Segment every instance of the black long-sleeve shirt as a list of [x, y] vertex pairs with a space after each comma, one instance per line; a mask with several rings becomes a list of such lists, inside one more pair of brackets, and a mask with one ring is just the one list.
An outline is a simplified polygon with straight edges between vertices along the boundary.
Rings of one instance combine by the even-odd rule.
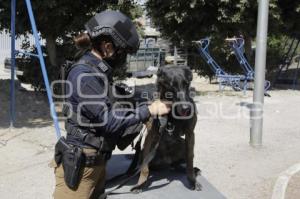
[[[117, 136], [121, 134], [126, 127], [145, 121], [149, 118], [150, 114], [149, 110], [146, 104], [141, 105], [134, 109], [113, 109], [113, 100], [109, 94], [109, 83], [111, 68], [96, 57], [90, 52], [88, 52], [81, 58], [95, 66], [99, 73], [96, 73], [95, 69], [88, 67], [84, 64], [80, 64], [70, 70], [67, 79], [72, 86], [72, 90], [68, 85], [66, 88], [66, 94], [70, 94], [66, 101], [71, 104], [72, 113], [83, 116], [96, 124], [96, 131], [103, 136]], [[68, 122], [74, 123], [74, 121], [70, 121]]]

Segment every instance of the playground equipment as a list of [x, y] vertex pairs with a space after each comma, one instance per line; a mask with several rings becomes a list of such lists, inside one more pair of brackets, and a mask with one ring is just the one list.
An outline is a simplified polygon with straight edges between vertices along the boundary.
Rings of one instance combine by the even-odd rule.
[[35, 39], [35, 43], [37, 50], [37, 54], [28, 53], [26, 52], [16, 51], [15, 45], [15, 41], [16, 37], [15, 32], [16, 20], [15, 22], [16, 14], [16, 0], [11, 0], [11, 75], [10, 98], [10, 125], [14, 127], [15, 119], [15, 86], [14, 82], [15, 78], [16, 62], [16, 54], [18, 53], [22, 53], [26, 55], [35, 57], [39, 59], [43, 77], [46, 88], [48, 100], [50, 105], [50, 109], [51, 115], [53, 119], [57, 137], [58, 139], [61, 135], [60, 130], [58, 122], [57, 114], [55, 110], [55, 106], [52, 98], [52, 94], [49, 82], [42, 51], [41, 46], [40, 40], [37, 29], [34, 16], [33, 14], [31, 2], [30, 0], [25, 0], [28, 13], [33, 33]]
[[[244, 43], [245, 43], [243, 38], [227, 38], [226, 41], [228, 41], [230, 46], [232, 49], [239, 64], [243, 70], [245, 74], [245, 81], [253, 81], [254, 79], [254, 70], [250, 64], [245, 56], [244, 51]], [[264, 90], [265, 88], [265, 95], [271, 85], [270, 81], [265, 81], [265, 85]], [[248, 85], [247, 83], [244, 85]]]
[[[247, 87], [247, 78], [243, 75], [232, 75], [225, 72], [211, 56], [208, 48], [210, 43], [210, 39], [209, 38], [205, 38], [194, 42], [197, 46], [198, 51], [203, 59], [204, 59], [214, 73], [217, 78], [219, 85], [220, 90], [223, 90], [225, 86], [231, 86], [234, 90], [238, 91], [242, 90], [246, 91]], [[244, 83], [241, 87], [241, 81], [244, 81]]]
[[[282, 58], [281, 62], [279, 63], [278, 70], [273, 81], [273, 87], [277, 84], [292, 84], [294, 89], [296, 88], [298, 80], [297, 81], [298, 76], [299, 64], [299, 58], [295, 56], [299, 47], [300, 41], [299, 39], [293, 38], [288, 47], [286, 52]], [[292, 67], [291, 68], [292, 64], [294, 58], [297, 66], [293, 68]], [[287, 40], [285, 47], [289, 45]]]

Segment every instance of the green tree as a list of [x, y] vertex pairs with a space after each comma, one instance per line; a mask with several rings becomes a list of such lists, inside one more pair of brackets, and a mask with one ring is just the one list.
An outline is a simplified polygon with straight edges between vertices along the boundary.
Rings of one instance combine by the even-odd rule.
[[[76, 50], [73, 44], [73, 37], [84, 30], [84, 23], [88, 21], [95, 13], [108, 9], [120, 10], [132, 18], [138, 17], [142, 14], [140, 10], [133, 0], [107, 0], [103, 1], [87, 0], [82, 1], [62, 0], [49, 0], [45, 1], [39, 0], [32, 0], [32, 6], [38, 30], [41, 36], [46, 42], [45, 48], [47, 68], [50, 80], [52, 80], [58, 77], [59, 67], [66, 59], [71, 59], [73, 56]], [[17, 36], [26, 35], [32, 33], [31, 27], [26, 7], [25, 0], [17, 0], [16, 11], [16, 30]], [[32, 83], [36, 89], [43, 87], [42, 82], [43, 81], [37, 80], [42, 78], [38, 69], [38, 62], [32, 59], [32, 63], [28, 63], [28, 59], [22, 63], [24, 63], [24, 70], [31, 70], [29, 71], [25, 71], [23, 81], [28, 80], [25, 82]], [[10, 23], [11, 1], [7, 0], [0, 1], [0, 31], [10, 31]], [[34, 52], [34, 50], [24, 40], [24, 47]]]
[[[132, 10], [136, 7], [131, 0], [124, 0], [119, 4], [118, 0], [97, 1], [91, 0], [80, 1], [62, 0], [47, 0], [49, 1], [32, 0], [32, 6], [36, 21], [37, 27], [41, 34], [41, 37], [46, 40], [46, 47], [51, 65], [57, 65], [58, 63], [56, 50], [57, 46], [70, 41], [71, 38], [83, 29], [85, 22], [96, 13], [109, 8], [114, 9], [118, 9], [132, 17], [136, 17], [137, 13]], [[24, 35], [31, 32], [31, 28], [24, 0], [17, 0], [16, 27], [16, 31], [18, 35]], [[10, 30], [10, 0], [0, 1], [0, 30]]]
[[[228, 67], [234, 73], [239, 67], [234, 66], [238, 63], [232, 63], [233, 59], [228, 56], [229, 52], [224, 40], [227, 37], [238, 36], [242, 35], [245, 40], [245, 48], [248, 59], [253, 60], [251, 44], [256, 34], [257, 10], [257, 0], [233, 0], [229, 1], [225, 0], [158, 0], [148, 0], [146, 5], [149, 16], [153, 19], [153, 23], [160, 28], [162, 34], [170, 39], [177, 45], [181, 43], [186, 46], [190, 46], [193, 40], [198, 40], [201, 38], [209, 36], [215, 41], [213, 45], [218, 47], [212, 49], [212, 53], [217, 57], [217, 61], [222, 65], [226, 65], [229, 61]], [[284, 34], [279, 32], [283, 26], [280, 10], [277, 5], [277, 0], [271, 0], [270, 3], [269, 32], [271, 35]], [[294, 22], [298, 18], [293, 18]]]
[[280, 14], [282, 18], [284, 30], [288, 35], [292, 37], [298, 37], [296, 38], [300, 39], [300, 1], [298, 0], [278, 0], [277, 3], [277, 4], [280, 9]]

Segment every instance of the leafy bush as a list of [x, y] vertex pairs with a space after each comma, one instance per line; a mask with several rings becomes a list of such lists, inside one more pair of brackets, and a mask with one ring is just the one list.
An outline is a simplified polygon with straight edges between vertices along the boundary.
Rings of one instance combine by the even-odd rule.
[[[23, 55], [18, 58], [17, 66], [19, 70], [23, 71], [23, 75], [17, 78], [23, 83], [31, 84], [34, 89], [38, 91], [45, 90], [45, 86], [40, 65], [39, 59], [36, 57], [31, 57]], [[52, 81], [60, 79], [61, 65], [67, 60], [73, 60], [74, 56], [77, 52], [76, 48], [72, 45], [69, 44], [57, 46], [58, 64], [59, 65], [55, 66], [51, 65], [46, 49], [43, 45], [42, 48], [44, 54], [44, 58], [50, 85]], [[125, 66], [120, 67], [113, 71], [113, 75], [115, 79], [124, 79], [127, 77], [126, 70], [126, 64]], [[36, 48], [27, 47], [27, 52], [36, 54], [37, 51]], [[54, 88], [56, 92], [60, 93], [60, 88]]]
[[288, 44], [287, 40], [289, 40], [289, 38], [284, 36], [271, 36], [268, 38], [267, 49], [267, 55], [266, 66], [268, 75], [273, 72], [277, 69], [279, 64], [282, 60], [286, 50], [287, 50], [288, 46]]
[[[39, 60], [37, 57], [31, 57], [24, 55], [22, 55], [17, 63], [17, 66], [19, 70], [23, 71], [23, 75], [22, 76], [18, 76], [18, 78], [22, 83], [26, 83], [31, 84], [34, 89], [38, 91], [44, 90], [45, 86], [43, 78]], [[62, 46], [57, 46], [57, 54], [59, 55], [58, 60], [59, 65], [55, 66], [51, 65], [45, 48], [43, 45], [42, 48], [44, 55], [44, 59], [48, 76], [50, 84], [51, 84], [51, 82], [55, 80], [60, 79], [60, 65], [67, 59], [72, 59], [72, 58], [75, 53], [75, 48], [70, 45], [60, 45]], [[37, 54], [37, 49], [35, 48], [30, 47], [29, 49], [27, 46], [26, 51], [32, 53]]]

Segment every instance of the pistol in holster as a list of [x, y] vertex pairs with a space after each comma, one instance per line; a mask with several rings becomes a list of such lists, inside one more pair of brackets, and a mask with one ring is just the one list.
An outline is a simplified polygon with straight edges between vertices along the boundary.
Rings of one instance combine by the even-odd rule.
[[84, 166], [85, 160], [85, 156], [81, 147], [69, 145], [66, 141], [64, 137], [61, 137], [58, 141], [55, 146], [55, 158], [54, 158], [57, 164], [62, 164], [64, 172], [64, 179], [66, 184], [69, 188], [74, 190], [78, 187], [82, 173]]

